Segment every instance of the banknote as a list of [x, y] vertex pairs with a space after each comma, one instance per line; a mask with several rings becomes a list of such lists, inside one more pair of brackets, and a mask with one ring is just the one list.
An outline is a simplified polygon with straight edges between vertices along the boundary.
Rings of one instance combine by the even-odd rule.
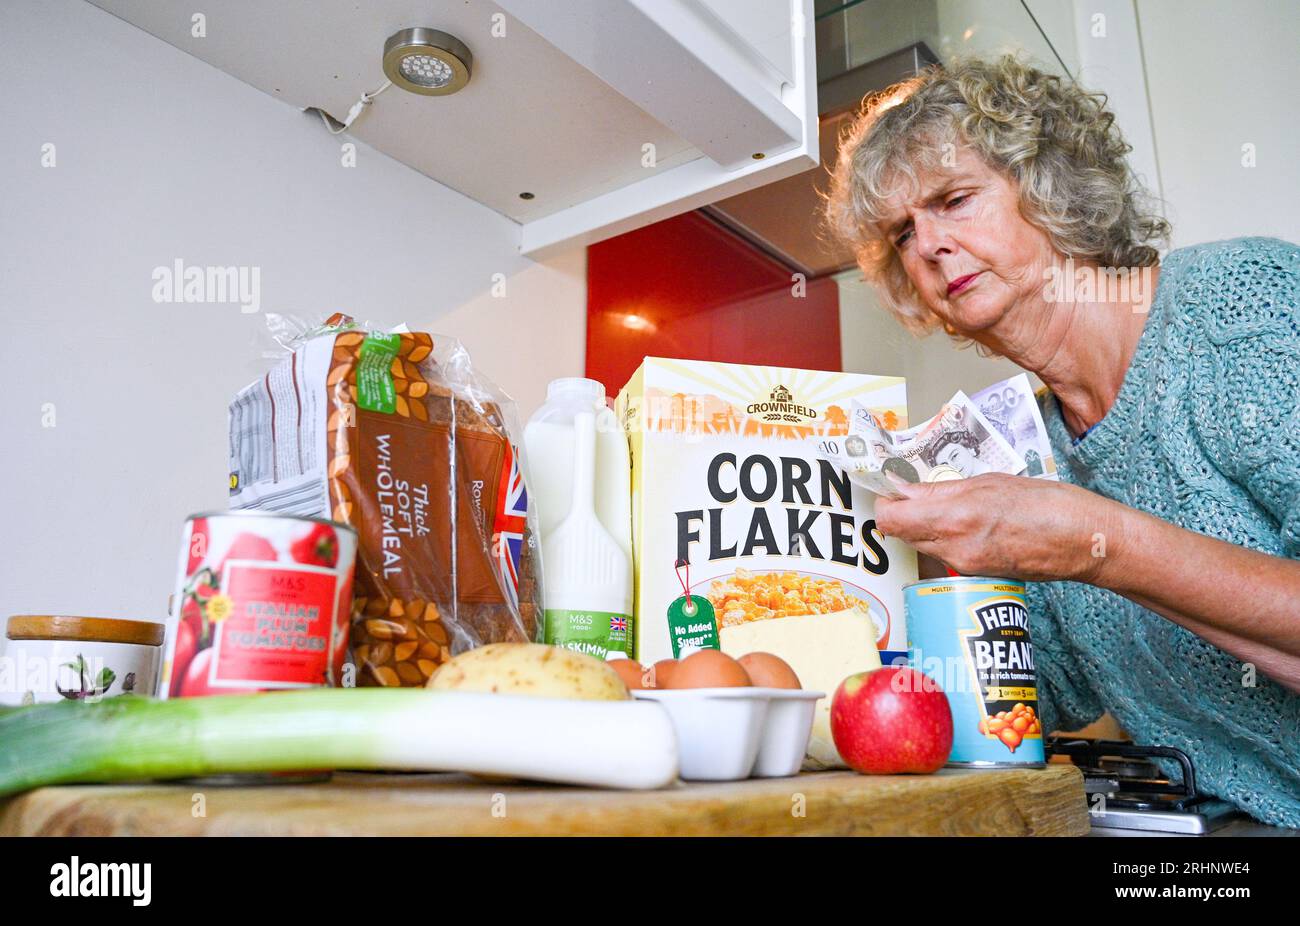
[[971, 398], [985, 418], [1027, 463], [1023, 475], [1054, 480], [1058, 479], [1057, 468], [1039, 405], [1027, 375], [1022, 373], [974, 393]]
[[948, 403], [913, 435], [909, 434], [904, 444], [894, 446], [896, 455], [916, 468], [920, 481], [929, 482], [969, 477], [989, 472], [1018, 473], [1025, 469], [1025, 461], [982, 414], [972, 400], [959, 390]]
[[851, 481], [878, 494], [894, 497], [902, 496], [890, 476], [905, 482], [917, 483], [966, 478], [988, 472], [1021, 473], [1026, 467], [1025, 461], [961, 390], [935, 415], [923, 423], [906, 431], [890, 432], [862, 404], [853, 400], [849, 431], [843, 442], [823, 441], [818, 444], [820, 452], [846, 471]]
[[887, 473], [892, 472], [905, 481], [915, 482], [920, 480], [913, 467], [899, 457], [898, 450], [907, 445], [908, 439], [895, 440], [895, 433], [887, 430], [877, 421], [866, 406], [856, 400], [851, 400], [852, 415], [849, 433], [841, 443], [831, 440], [817, 443], [819, 451], [848, 474], [851, 481], [877, 494], [892, 497], [902, 497], [895, 484], [888, 478]]

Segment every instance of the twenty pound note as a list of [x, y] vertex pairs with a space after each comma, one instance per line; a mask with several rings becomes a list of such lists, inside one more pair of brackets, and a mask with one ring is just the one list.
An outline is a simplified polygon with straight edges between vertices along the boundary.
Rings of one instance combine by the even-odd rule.
[[1026, 462], [1024, 475], [1053, 480], [1058, 480], [1056, 464], [1037, 399], [1033, 392], [1028, 376], [1023, 373], [994, 384], [972, 395], [971, 399], [984, 416]]

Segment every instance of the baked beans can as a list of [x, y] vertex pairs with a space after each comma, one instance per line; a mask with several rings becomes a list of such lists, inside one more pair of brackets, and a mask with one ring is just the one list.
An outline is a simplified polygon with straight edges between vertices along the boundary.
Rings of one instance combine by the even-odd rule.
[[955, 724], [949, 767], [1040, 767], [1045, 764], [1036, 675], [1023, 583], [1012, 579], [981, 577], [955, 577], [914, 582], [904, 588], [904, 606], [911, 647], [911, 665], [937, 681], [948, 696]]
[[350, 526], [332, 521], [256, 511], [233, 511], [190, 516], [185, 522], [166, 641], [160, 696], [165, 697], [210, 695], [269, 690], [343, 685], [358, 534]]

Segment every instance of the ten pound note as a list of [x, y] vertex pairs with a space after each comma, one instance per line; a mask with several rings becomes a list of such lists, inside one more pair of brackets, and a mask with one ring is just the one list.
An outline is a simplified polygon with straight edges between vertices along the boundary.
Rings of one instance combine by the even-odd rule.
[[960, 390], [931, 418], [917, 427], [899, 431], [886, 430], [863, 404], [853, 401], [849, 433], [843, 440], [819, 440], [818, 452], [845, 470], [853, 483], [887, 497], [903, 497], [893, 480], [916, 483], [961, 479], [990, 472], [1057, 478], [1045, 429], [1026, 375], [1022, 374], [978, 392], [973, 400]]

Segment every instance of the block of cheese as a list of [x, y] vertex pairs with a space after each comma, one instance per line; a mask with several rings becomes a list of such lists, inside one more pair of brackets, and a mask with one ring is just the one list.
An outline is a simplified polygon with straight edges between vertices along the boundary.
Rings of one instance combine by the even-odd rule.
[[828, 614], [794, 615], [723, 627], [718, 631], [721, 650], [736, 658], [751, 652], [770, 652], [784, 660], [794, 669], [804, 689], [824, 691], [827, 696], [818, 702], [805, 767], [829, 768], [845, 766], [834, 746], [830, 729], [830, 701], [837, 687], [849, 675], [881, 667], [876, 627], [866, 609], [853, 608]]

